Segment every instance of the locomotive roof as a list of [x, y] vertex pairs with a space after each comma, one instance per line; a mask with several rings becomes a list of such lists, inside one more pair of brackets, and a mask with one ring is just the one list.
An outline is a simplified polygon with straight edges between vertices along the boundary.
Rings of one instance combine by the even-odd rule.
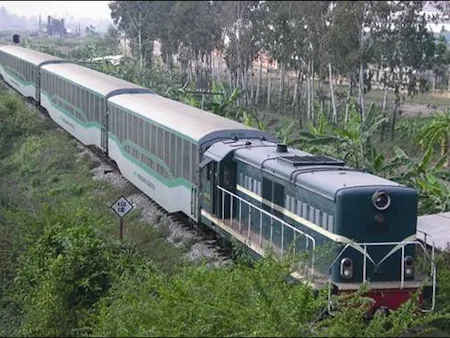
[[110, 98], [109, 102], [113, 103], [135, 113], [151, 120], [158, 124], [170, 129], [187, 137], [200, 144], [205, 144], [223, 138], [230, 138], [236, 135], [240, 137], [257, 138], [263, 136], [274, 140], [274, 137], [269, 134], [247, 126], [241, 123], [217, 115], [156, 94], [145, 94], [133, 95], [125, 94]]
[[63, 61], [63, 59], [47, 54], [37, 51], [29, 49], [16, 45], [3, 45], [5, 46], [0, 46], [0, 50], [5, 52], [18, 58], [22, 59], [31, 63], [35, 65], [38, 65], [44, 62], [49, 61], [54, 61], [56, 60]]
[[[329, 158], [316, 156], [294, 148], [287, 148], [287, 152], [277, 152], [277, 144], [272, 142], [257, 140], [241, 140], [234, 143], [230, 143], [226, 144], [222, 142], [217, 143], [208, 150], [208, 153], [226, 153], [228, 147], [228, 153], [234, 151], [234, 158], [247, 163], [255, 167], [263, 169], [283, 179], [288, 180], [294, 179], [296, 184], [305, 188], [316, 192], [331, 199], [334, 199], [335, 193], [342, 188], [349, 188], [363, 186], [401, 186], [398, 183], [364, 172], [345, 166], [342, 162]], [[329, 162], [325, 165], [315, 164], [308, 165], [314, 160], [318, 163]], [[292, 163], [297, 161], [302, 164], [297, 166]], [[251, 142], [251, 145], [245, 146], [246, 141]]]
[[43, 69], [86, 88], [94, 91], [104, 96], [110, 95], [114, 93], [135, 91], [147, 92], [151, 93], [151, 90], [127, 81], [120, 79], [114, 77], [98, 71], [75, 64], [69, 63], [64, 63], [62, 64], [49, 64], [42, 67]]

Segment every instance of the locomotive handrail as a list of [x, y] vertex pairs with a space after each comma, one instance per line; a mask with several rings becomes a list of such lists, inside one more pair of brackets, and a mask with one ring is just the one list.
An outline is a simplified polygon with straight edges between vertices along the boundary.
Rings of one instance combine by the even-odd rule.
[[[240, 205], [239, 210], [239, 218], [238, 223], [241, 231], [241, 223], [242, 217], [241, 212], [243, 203], [265, 215], [270, 218], [271, 226], [270, 245], [273, 246], [273, 222], [276, 221], [282, 225], [281, 230], [281, 257], [283, 257], [284, 247], [284, 226], [293, 231], [294, 237], [293, 241], [295, 242], [297, 237], [295, 236], [298, 234], [305, 237], [308, 240], [312, 242], [312, 252], [314, 253], [316, 246], [316, 242], [314, 238], [310, 235], [296, 228], [278, 217], [255, 205], [249, 202], [243, 198], [218, 185], [217, 184], [217, 188], [222, 192], [222, 221], [224, 221], [225, 193], [231, 195], [231, 214], [230, 218], [233, 219], [233, 201], [235, 197], [238, 200]], [[314, 272], [314, 256], [312, 253], [311, 258], [311, 276]], [[260, 231], [260, 246], [262, 242], [262, 217], [260, 217], [260, 225], [259, 223]], [[248, 230], [248, 237], [250, 237], [251, 219], [251, 213], [249, 213]], [[308, 247], [308, 241], [307, 243], [307, 249]], [[294, 253], [295, 251], [295, 245], [294, 247]]]
[[[366, 278], [367, 268], [367, 247], [376, 246], [401, 245], [402, 258], [401, 261], [401, 272], [400, 289], [404, 289], [404, 274], [405, 252], [405, 245], [418, 245], [422, 249], [425, 256], [429, 259], [431, 264], [432, 294], [432, 303], [430, 309], [419, 309], [423, 312], [429, 312], [433, 311], [435, 307], [436, 287], [436, 267], [434, 259], [434, 244], [431, 248], [431, 258], [426, 248], [420, 240], [407, 240], [409, 241], [389, 242], [381, 242], [351, 243], [346, 244], [333, 261], [329, 268], [329, 275], [331, 275], [332, 268], [335, 266], [339, 259], [347, 249], [353, 245], [358, 245], [364, 248], [363, 269], [363, 283], [367, 282]], [[331, 315], [331, 281], [329, 278], [328, 285], [328, 310]], [[381, 259], [376, 265], [381, 264], [385, 259]], [[433, 241], [432, 236], [428, 235]], [[422, 232], [426, 235], [428, 234]]]

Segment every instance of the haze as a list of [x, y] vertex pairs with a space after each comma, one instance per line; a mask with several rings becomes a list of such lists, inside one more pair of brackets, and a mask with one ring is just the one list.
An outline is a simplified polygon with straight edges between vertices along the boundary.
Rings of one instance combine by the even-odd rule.
[[5, 7], [9, 12], [20, 16], [33, 17], [40, 15], [44, 18], [48, 15], [80, 18], [90, 18], [99, 20], [110, 19], [110, 10], [108, 6], [109, 1], [0, 1], [0, 7]]

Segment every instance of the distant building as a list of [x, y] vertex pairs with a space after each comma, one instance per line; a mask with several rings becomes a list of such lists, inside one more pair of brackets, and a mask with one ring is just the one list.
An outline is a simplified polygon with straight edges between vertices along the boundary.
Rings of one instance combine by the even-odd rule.
[[65, 26], [64, 17], [60, 20], [53, 18], [50, 16], [48, 16], [47, 30], [47, 34], [50, 36], [63, 36], [67, 34], [67, 32]]

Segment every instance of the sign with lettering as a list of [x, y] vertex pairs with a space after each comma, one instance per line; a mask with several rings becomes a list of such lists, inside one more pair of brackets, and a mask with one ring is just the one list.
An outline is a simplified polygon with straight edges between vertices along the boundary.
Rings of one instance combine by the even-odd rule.
[[123, 196], [119, 198], [111, 207], [116, 213], [118, 216], [122, 218], [127, 214], [133, 209], [133, 205], [126, 199]]

